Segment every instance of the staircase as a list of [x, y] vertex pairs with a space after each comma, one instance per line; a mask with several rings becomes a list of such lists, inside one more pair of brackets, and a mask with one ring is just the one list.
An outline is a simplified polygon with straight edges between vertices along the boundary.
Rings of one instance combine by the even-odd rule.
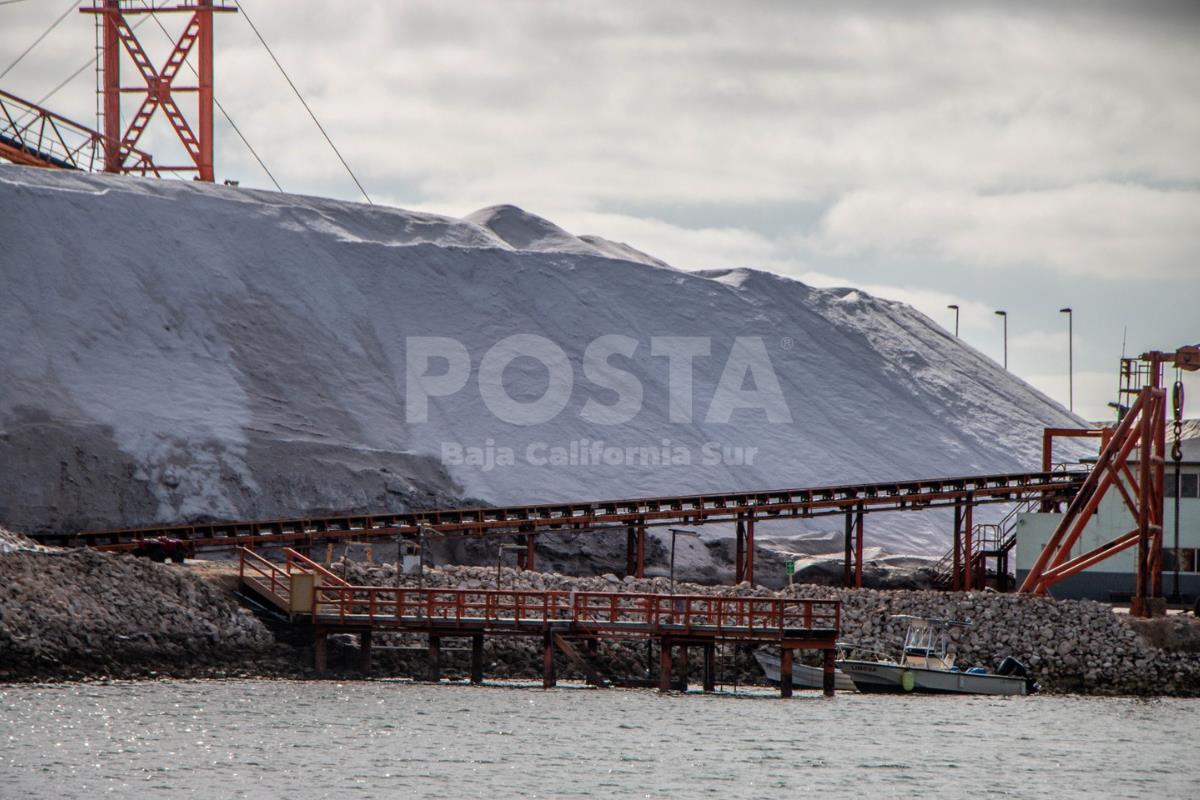
[[[1014, 505], [999, 523], [979, 523], [972, 527], [971, 552], [966, 555], [964, 567], [978, 578], [972, 583], [981, 589], [985, 584], [987, 577], [987, 558], [996, 558], [997, 588], [1003, 591], [1008, 589], [1008, 555], [1016, 545], [1016, 529], [1019, 514], [1037, 510], [1041, 500], [1029, 500]], [[954, 587], [954, 550], [952, 546], [934, 566], [931, 584], [935, 589], [949, 590]]]

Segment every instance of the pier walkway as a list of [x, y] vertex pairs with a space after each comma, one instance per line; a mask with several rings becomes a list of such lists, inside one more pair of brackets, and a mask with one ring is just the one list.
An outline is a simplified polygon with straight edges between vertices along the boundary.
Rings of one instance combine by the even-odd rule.
[[427, 637], [431, 679], [441, 678], [440, 644], [443, 637], [471, 638], [471, 682], [483, 682], [483, 639], [488, 636], [540, 636], [543, 648], [543, 685], [548, 688], [556, 684], [554, 652], [558, 648], [598, 686], [605, 682], [575, 645], [604, 639], [658, 641], [660, 648], [659, 690], [668, 691], [677, 672], [677, 686], [686, 687], [687, 648], [698, 645], [704, 652], [704, 690], [715, 688], [715, 648], [719, 644], [778, 647], [783, 663], [781, 695], [792, 695], [791, 670], [794, 650], [819, 650], [823, 654], [825, 694], [833, 695], [834, 650], [840, 627], [840, 601], [635, 593], [355, 586], [289, 547], [281, 563], [271, 561], [246, 548], [241, 548], [239, 570], [242, 587], [312, 630], [316, 671], [325, 671], [327, 635], [341, 632], [358, 633], [363, 670], [369, 669], [373, 636], [377, 631], [422, 634]]

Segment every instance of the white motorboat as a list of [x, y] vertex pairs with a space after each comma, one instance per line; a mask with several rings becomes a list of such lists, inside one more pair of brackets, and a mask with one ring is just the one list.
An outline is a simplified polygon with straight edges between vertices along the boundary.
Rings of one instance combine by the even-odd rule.
[[1006, 658], [995, 673], [980, 667], [961, 669], [956, 663], [955, 654], [949, 652], [948, 628], [970, 626], [969, 622], [897, 615], [896, 619], [905, 619], [909, 623], [899, 660], [879, 659], [874, 660], [845, 658], [837, 661], [837, 667], [847, 675], [859, 692], [977, 694], [1000, 695], [1024, 695], [1033, 690], [1026, 668], [1014, 658]]
[[[822, 689], [824, 677], [823, 669], [794, 662], [792, 671], [794, 688], [803, 689]], [[755, 652], [755, 657], [769, 682], [776, 684], [780, 683], [781, 669], [781, 657], [777, 654], [766, 651], [760, 650]], [[855, 686], [848, 676], [840, 670], [835, 670], [835, 691], [855, 691]]]

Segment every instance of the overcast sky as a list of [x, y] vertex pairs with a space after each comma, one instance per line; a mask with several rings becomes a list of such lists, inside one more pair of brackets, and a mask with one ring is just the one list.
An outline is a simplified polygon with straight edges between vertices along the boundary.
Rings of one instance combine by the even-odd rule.
[[[952, 330], [951, 302], [962, 306], [961, 336], [1000, 361], [1002, 332], [995, 309], [1009, 310], [1009, 365], [1016, 373], [1066, 404], [1067, 334], [1062, 305], [1075, 308], [1076, 409], [1091, 418], [1108, 418], [1124, 338], [1128, 352], [1200, 342], [1200, 2], [954, 3], [534, 2], [446, 0], [247, 0], [244, 5], [376, 202], [458, 215], [495, 203], [513, 203], [576, 232], [618, 239], [685, 268], [757, 266], [821, 285], [850, 285], [911, 303]], [[352, 199], [361, 197], [240, 15], [224, 15], [216, 28], [217, 96], [286, 190]], [[93, 56], [92, 18], [73, 13], [0, 82], [11, 93], [37, 100]], [[0, 71], [69, 5], [54, 0], [0, 3]], [[272, 185], [223, 119], [217, 118], [217, 176], [268, 189]], [[87, 69], [46, 104], [90, 124], [95, 116], [94, 73]], [[151, 20], [138, 30], [144, 41], [161, 46], [167, 39]], [[156, 153], [168, 151], [168, 135], [153, 129], [143, 141]], [[1200, 400], [1200, 380], [1190, 380], [1193, 416]], [[175, 32], [182, 17], [164, 14], [164, 25]]]

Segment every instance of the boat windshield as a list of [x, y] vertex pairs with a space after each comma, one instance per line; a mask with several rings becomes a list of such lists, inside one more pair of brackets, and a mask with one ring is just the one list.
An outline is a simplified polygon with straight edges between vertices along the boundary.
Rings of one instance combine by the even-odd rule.
[[902, 664], [930, 669], [950, 669], [954, 667], [955, 655], [949, 652], [949, 638], [946, 631], [950, 624], [964, 624], [946, 621], [912, 617], [908, 617], [909, 625], [903, 645]]

